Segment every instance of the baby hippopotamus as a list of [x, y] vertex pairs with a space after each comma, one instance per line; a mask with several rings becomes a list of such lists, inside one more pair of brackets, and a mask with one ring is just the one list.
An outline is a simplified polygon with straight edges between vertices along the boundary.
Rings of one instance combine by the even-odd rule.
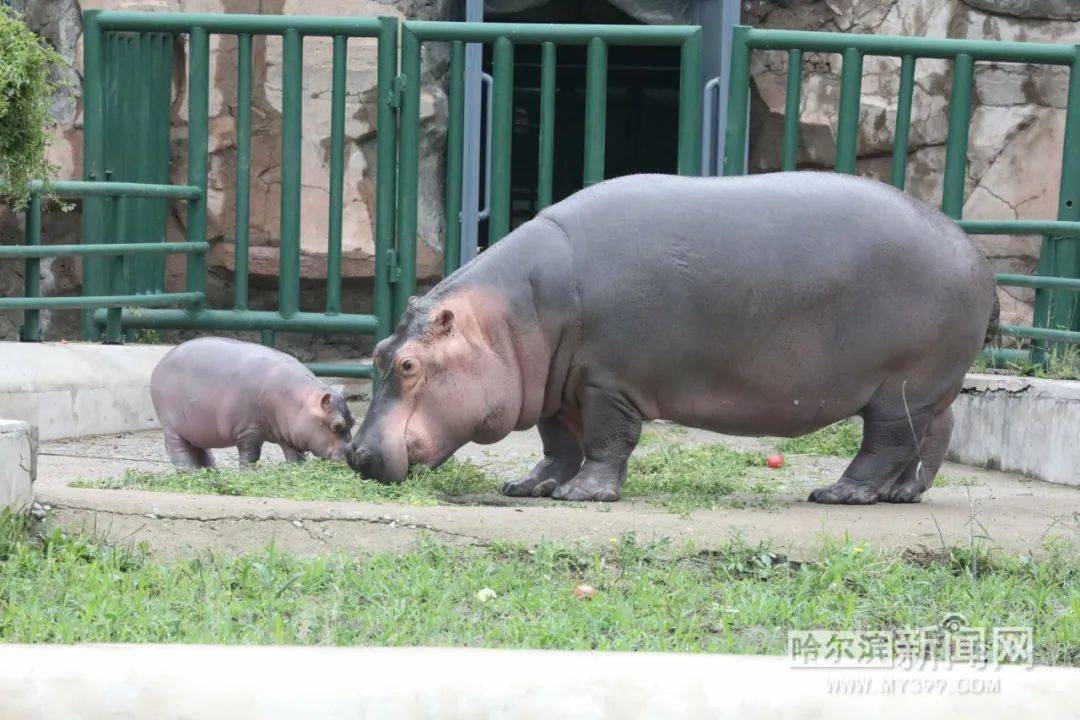
[[294, 358], [282, 352], [256, 344], [222, 338], [208, 337], [188, 341], [169, 351], [152, 372], [151, 396], [163, 428], [166, 448], [173, 465], [182, 469], [213, 467], [214, 461], [208, 448], [238, 447], [241, 465], [258, 462], [264, 441], [279, 444], [289, 462], [301, 462], [308, 451], [321, 458], [343, 460], [354, 421], [342, 395], [318, 380], [313, 373]]
[[492, 443], [513, 431], [538, 426], [545, 456], [528, 475], [505, 485], [505, 494], [573, 500], [617, 500], [644, 420], [663, 419], [728, 434], [798, 436], [856, 414], [865, 422], [861, 450], [836, 483], [815, 490], [809, 500], [824, 503], [917, 502], [932, 482], [945, 456], [953, 423], [951, 405], [996, 316], [996, 291], [989, 265], [959, 226], [936, 209], [880, 182], [829, 173], [792, 172], [718, 179], [639, 174], [599, 183], [547, 208], [411, 304], [397, 328], [373, 353], [383, 381], [347, 454], [351, 467], [382, 482], [400, 482], [413, 462], [436, 467], [467, 442]]

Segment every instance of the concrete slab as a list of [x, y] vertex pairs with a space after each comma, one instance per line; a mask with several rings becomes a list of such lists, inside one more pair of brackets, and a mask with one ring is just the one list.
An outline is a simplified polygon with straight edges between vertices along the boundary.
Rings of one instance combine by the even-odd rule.
[[27, 423], [13, 420], [0, 420], [0, 507], [21, 510], [28, 506], [33, 500], [33, 485], [36, 475], [36, 464], [38, 445], [36, 429]]
[[948, 457], [958, 462], [991, 469], [999, 469], [1058, 484], [1080, 486], [1080, 382], [999, 375], [972, 374], [967, 377], [963, 391], [954, 404], [956, 422]]
[[0, 343], [0, 366], [5, 370], [0, 376], [0, 416], [25, 421], [37, 427], [40, 439], [45, 440], [148, 429], [158, 426], [149, 391], [149, 378], [153, 369], [170, 347], [145, 345], [117, 346], [76, 343], [6, 343]]
[[11, 646], [0, 648], [0, 716], [7, 718], [81, 718], [85, 720], [129, 718], [194, 719], [358, 718], [362, 717], [512, 719], [739, 718], [743, 720], [821, 718], [837, 720], [971, 718], [1074, 717], [1080, 693], [1080, 671], [1074, 668], [1002, 666], [987, 670], [955, 665], [947, 669], [806, 669], [783, 657], [661, 653], [576, 652], [454, 648], [364, 648], [129, 645]]

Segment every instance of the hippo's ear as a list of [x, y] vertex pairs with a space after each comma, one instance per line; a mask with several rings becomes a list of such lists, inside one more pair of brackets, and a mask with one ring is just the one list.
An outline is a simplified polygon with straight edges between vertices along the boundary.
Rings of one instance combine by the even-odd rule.
[[331, 402], [332, 398], [330, 393], [323, 393], [319, 400], [321, 409], [325, 412], [329, 412], [331, 409]]
[[454, 312], [448, 308], [443, 308], [435, 315], [430, 324], [431, 331], [433, 336], [438, 337], [447, 335], [452, 331], [454, 320]]

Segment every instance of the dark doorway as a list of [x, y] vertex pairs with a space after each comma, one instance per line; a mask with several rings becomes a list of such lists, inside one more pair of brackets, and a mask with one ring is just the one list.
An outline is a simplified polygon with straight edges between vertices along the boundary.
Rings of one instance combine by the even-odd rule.
[[[613, 46], [608, 49], [608, 81], [605, 162], [605, 178], [644, 172], [674, 173], [677, 168], [678, 96], [680, 54], [678, 48]], [[515, 45], [514, 70], [511, 199], [511, 227], [516, 227], [536, 214], [540, 110], [540, 47], [536, 45]], [[586, 82], [586, 48], [582, 46], [559, 46], [557, 52], [553, 200], [557, 202], [581, 188], [584, 168], [584, 117]], [[487, 19], [494, 22], [528, 22], [610, 24], [641, 24], [603, 0], [576, 1], [558, 0], [516, 14], [488, 14]], [[485, 44], [483, 63], [485, 72], [491, 72], [491, 46]], [[487, 247], [487, 222], [479, 225], [479, 247]]]

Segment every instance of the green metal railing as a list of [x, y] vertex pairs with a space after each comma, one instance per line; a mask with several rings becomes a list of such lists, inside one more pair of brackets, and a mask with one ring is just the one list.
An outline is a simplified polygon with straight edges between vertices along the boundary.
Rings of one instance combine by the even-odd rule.
[[487, 43], [492, 45], [493, 70], [491, 146], [491, 195], [488, 243], [495, 243], [510, 231], [514, 46], [531, 43], [541, 46], [540, 124], [537, 190], [539, 210], [551, 203], [554, 172], [554, 115], [557, 45], [583, 45], [587, 48], [583, 186], [604, 180], [608, 47], [620, 44], [680, 47], [678, 173], [698, 176], [701, 162], [701, 29], [696, 26], [566, 25], [408, 21], [402, 27], [402, 65], [399, 85], [403, 91], [400, 124], [398, 208], [398, 259], [402, 274], [395, 288], [395, 310], [400, 313], [415, 290], [419, 159], [417, 154], [420, 118], [420, 51], [422, 42], [450, 41], [449, 121], [447, 142], [445, 274], [455, 271], [461, 262], [461, 186], [462, 180], [465, 43]]
[[[107, 33], [169, 33], [188, 37], [188, 185], [204, 197], [207, 188], [210, 84], [209, 45], [211, 35], [232, 35], [237, 37], [237, 61], [235, 271], [233, 308], [223, 309], [206, 307], [206, 252], [188, 254], [186, 293], [178, 294], [182, 308], [99, 311], [88, 315], [83, 328], [89, 338], [96, 336], [96, 327], [112, 318], [115, 327], [132, 328], [228, 330], [259, 330], [268, 342], [276, 331], [372, 334], [378, 339], [389, 335], [394, 317], [392, 287], [398, 274], [394, 264], [396, 157], [396, 115], [397, 19], [386, 17], [321, 17], [225, 14], [106, 12], [87, 11], [84, 16], [85, 179], [92, 185], [110, 176], [103, 140], [106, 130], [104, 77]], [[341, 289], [345, 103], [348, 41], [353, 38], [374, 38], [378, 44], [374, 312], [370, 314], [342, 314]], [[248, 308], [253, 40], [262, 34], [282, 37], [283, 65], [278, 310], [258, 311]], [[326, 300], [323, 313], [300, 310], [300, 248], [303, 46], [306, 37], [332, 37], [331, 126]], [[189, 202], [187, 209], [187, 240], [201, 247], [208, 242], [206, 202]], [[371, 365], [321, 363], [315, 366], [320, 373], [344, 376], [371, 376]], [[105, 225], [101, 206], [83, 208], [90, 232], [84, 231], [84, 243], [96, 243]]]
[[[1036, 288], [1035, 327], [1002, 325], [1002, 334], [1035, 341], [1032, 359], [1043, 359], [1043, 343], [1080, 343], [1080, 206], [1080, 46], [957, 39], [935, 39], [758, 29], [742, 26], [735, 28], [732, 45], [731, 78], [724, 175], [736, 175], [744, 173], [749, 116], [750, 56], [752, 51], [787, 51], [788, 68], [781, 169], [795, 170], [798, 148], [801, 81], [804, 52], [833, 53], [842, 55], [835, 163], [836, 172], [855, 173], [856, 165], [863, 58], [867, 56], [893, 56], [901, 60], [896, 126], [892, 156], [892, 185], [904, 189], [916, 61], [925, 58], [953, 60], [953, 73], [941, 208], [970, 234], [1044, 234], [1037, 276], [998, 274], [998, 285]], [[1070, 68], [1070, 75], [1057, 220], [972, 221], [962, 219], [975, 61], [1058, 65]]]
[[[60, 198], [104, 198], [111, 207], [117, 235], [122, 236], [126, 205], [131, 198], [183, 200], [193, 204], [202, 203], [202, 190], [198, 187], [105, 182], [87, 182], [69, 181], [55, 183], [47, 188], [40, 183], [35, 183], [26, 214], [26, 244], [22, 246], [0, 246], [0, 259], [25, 259], [25, 278], [24, 297], [0, 297], [0, 310], [24, 310], [24, 318], [19, 337], [25, 341], [41, 341], [40, 309], [80, 309], [105, 308], [105, 340], [112, 343], [122, 342], [121, 307], [144, 308], [203, 302], [206, 296], [202, 290], [174, 293], [154, 293], [124, 294], [121, 290], [128, 271], [129, 258], [151, 255], [185, 254], [189, 257], [204, 256], [209, 249], [207, 242], [145, 243], [111, 243], [64, 245], [41, 245], [41, 226], [42, 194], [48, 193]], [[106, 276], [107, 294], [66, 297], [42, 297], [40, 291], [40, 259], [59, 256], [104, 257], [108, 263]]]

